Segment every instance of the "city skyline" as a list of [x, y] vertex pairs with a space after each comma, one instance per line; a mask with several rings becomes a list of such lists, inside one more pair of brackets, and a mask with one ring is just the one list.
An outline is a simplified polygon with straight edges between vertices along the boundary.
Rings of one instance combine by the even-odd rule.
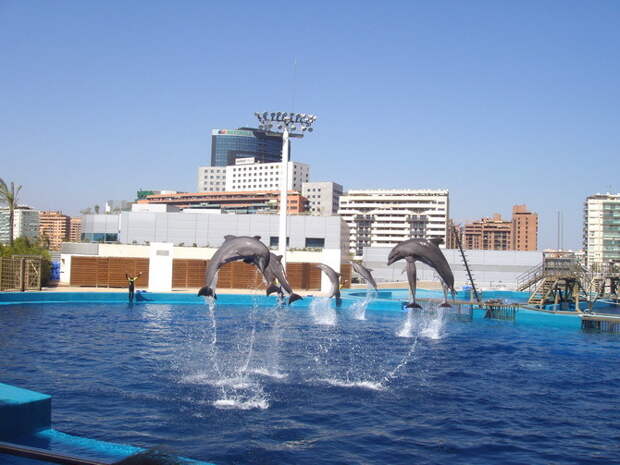
[[[540, 215], [539, 249], [555, 247], [557, 211], [564, 213], [565, 248], [582, 248], [583, 204], [589, 194], [620, 191], [616, 178], [620, 161], [618, 63], [610, 59], [620, 43], [619, 6], [609, 1], [586, 6], [577, 2], [524, 4], [397, 4], [391, 9], [375, 6], [349, 8], [352, 4], [303, 6], [273, 15], [250, 3], [235, 11], [235, 23], [216, 24], [211, 17], [231, 14], [231, 6], [187, 2], [183, 8], [167, 4], [105, 4], [4, 2], [0, 7], [0, 65], [11, 72], [0, 75], [4, 111], [0, 113], [3, 178], [22, 185], [21, 202], [42, 210], [61, 210], [70, 215], [109, 198], [132, 200], [138, 188], [194, 190], [196, 168], [209, 162], [212, 128], [252, 126], [254, 110], [304, 111], [318, 114], [316, 134], [293, 148], [293, 160], [312, 166], [312, 181], [334, 181], [349, 189], [449, 189], [450, 217], [461, 223], [498, 212], [507, 217], [513, 204], [525, 204]], [[253, 45], [266, 31], [281, 31], [281, 24], [287, 24], [286, 32], [303, 38], [287, 53]]]

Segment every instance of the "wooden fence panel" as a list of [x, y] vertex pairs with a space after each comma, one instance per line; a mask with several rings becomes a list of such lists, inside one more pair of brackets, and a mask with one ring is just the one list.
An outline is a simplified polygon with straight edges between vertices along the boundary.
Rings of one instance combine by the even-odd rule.
[[149, 278], [148, 273], [149, 259], [145, 258], [103, 257], [89, 257], [73, 256], [71, 262], [71, 274], [70, 285], [75, 286], [102, 287], [127, 287], [127, 280], [125, 274], [134, 276], [141, 272], [143, 273], [136, 282], [136, 287], [147, 287]]
[[73, 286], [82, 286], [95, 287], [97, 284], [97, 265], [98, 257], [87, 257], [73, 256], [71, 260], [71, 277], [70, 284]]
[[350, 288], [351, 286], [352, 272], [352, 265], [348, 264], [341, 264], [341, 284], [343, 288]]
[[190, 259], [173, 259], [173, 267], [172, 288], [199, 288], [204, 286], [205, 275], [208, 261], [204, 260]]

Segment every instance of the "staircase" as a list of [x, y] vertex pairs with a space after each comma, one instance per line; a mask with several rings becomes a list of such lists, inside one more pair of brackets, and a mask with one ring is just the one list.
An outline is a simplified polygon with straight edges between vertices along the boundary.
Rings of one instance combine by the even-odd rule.
[[528, 304], [535, 305], [541, 307], [545, 305], [551, 292], [554, 288], [557, 282], [557, 277], [544, 277], [543, 279], [539, 278], [539, 283], [534, 292], [529, 296]]
[[543, 264], [541, 263], [522, 274], [517, 277], [517, 291], [524, 291], [537, 284], [543, 277]]

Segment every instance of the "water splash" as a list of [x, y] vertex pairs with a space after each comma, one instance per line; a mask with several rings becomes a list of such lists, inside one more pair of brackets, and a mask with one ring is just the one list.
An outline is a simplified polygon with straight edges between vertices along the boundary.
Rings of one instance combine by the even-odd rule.
[[329, 326], [335, 326], [337, 322], [337, 317], [336, 310], [331, 305], [331, 300], [326, 297], [314, 297], [310, 304], [310, 313], [313, 318], [315, 323], [317, 324]]
[[435, 340], [441, 339], [444, 335], [445, 319], [445, 309], [439, 306], [434, 308], [429, 312], [424, 312], [422, 315], [422, 320], [420, 330], [421, 336]]
[[349, 308], [350, 308], [353, 319], [362, 321], [366, 320], [366, 310], [369, 304], [377, 295], [374, 289], [370, 288], [363, 299], [355, 301]]
[[410, 338], [413, 336], [414, 320], [413, 309], [408, 308], [406, 317], [403, 323], [399, 329], [396, 333], [396, 337]]
[[376, 391], [380, 391], [385, 390], [385, 386], [380, 382], [365, 380], [355, 381], [345, 380], [341, 380], [333, 378], [320, 378], [316, 380], [316, 381], [328, 384], [334, 386], [346, 388], [356, 388], [372, 390]]

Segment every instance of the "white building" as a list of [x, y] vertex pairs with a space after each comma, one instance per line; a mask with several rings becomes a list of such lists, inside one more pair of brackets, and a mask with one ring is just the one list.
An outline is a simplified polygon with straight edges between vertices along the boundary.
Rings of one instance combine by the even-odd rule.
[[[198, 168], [198, 192], [273, 190], [279, 190], [282, 168], [282, 162], [270, 163], [257, 163], [253, 157], [236, 159], [236, 164], [223, 167], [213, 166], [204, 166]], [[288, 162], [288, 189], [301, 192], [303, 182], [309, 181], [310, 168], [307, 164], [296, 162]]]
[[[37, 240], [39, 236], [39, 211], [25, 206], [19, 206], [14, 210], [13, 231], [13, 238], [25, 237], [31, 240]], [[0, 208], [0, 243], [9, 243], [9, 208]]]
[[401, 241], [413, 238], [440, 238], [445, 242], [446, 238], [447, 222], [449, 215], [449, 190], [377, 189], [375, 190], [351, 190], [340, 198], [340, 207], [338, 212], [349, 226], [350, 232], [350, 253], [358, 258], [362, 256], [364, 247], [392, 247]]
[[301, 193], [308, 201], [308, 208], [311, 214], [325, 216], [330, 216], [338, 213], [339, 205], [339, 200], [343, 193], [343, 189], [341, 185], [333, 182], [303, 182]]
[[198, 192], [217, 192], [225, 190], [226, 180], [226, 166], [200, 166], [198, 169], [198, 173], [197, 186]]
[[584, 249], [586, 256], [586, 261], [588, 265], [607, 263], [614, 262], [620, 263], [620, 194], [611, 194], [597, 194], [587, 197], [584, 210]]

